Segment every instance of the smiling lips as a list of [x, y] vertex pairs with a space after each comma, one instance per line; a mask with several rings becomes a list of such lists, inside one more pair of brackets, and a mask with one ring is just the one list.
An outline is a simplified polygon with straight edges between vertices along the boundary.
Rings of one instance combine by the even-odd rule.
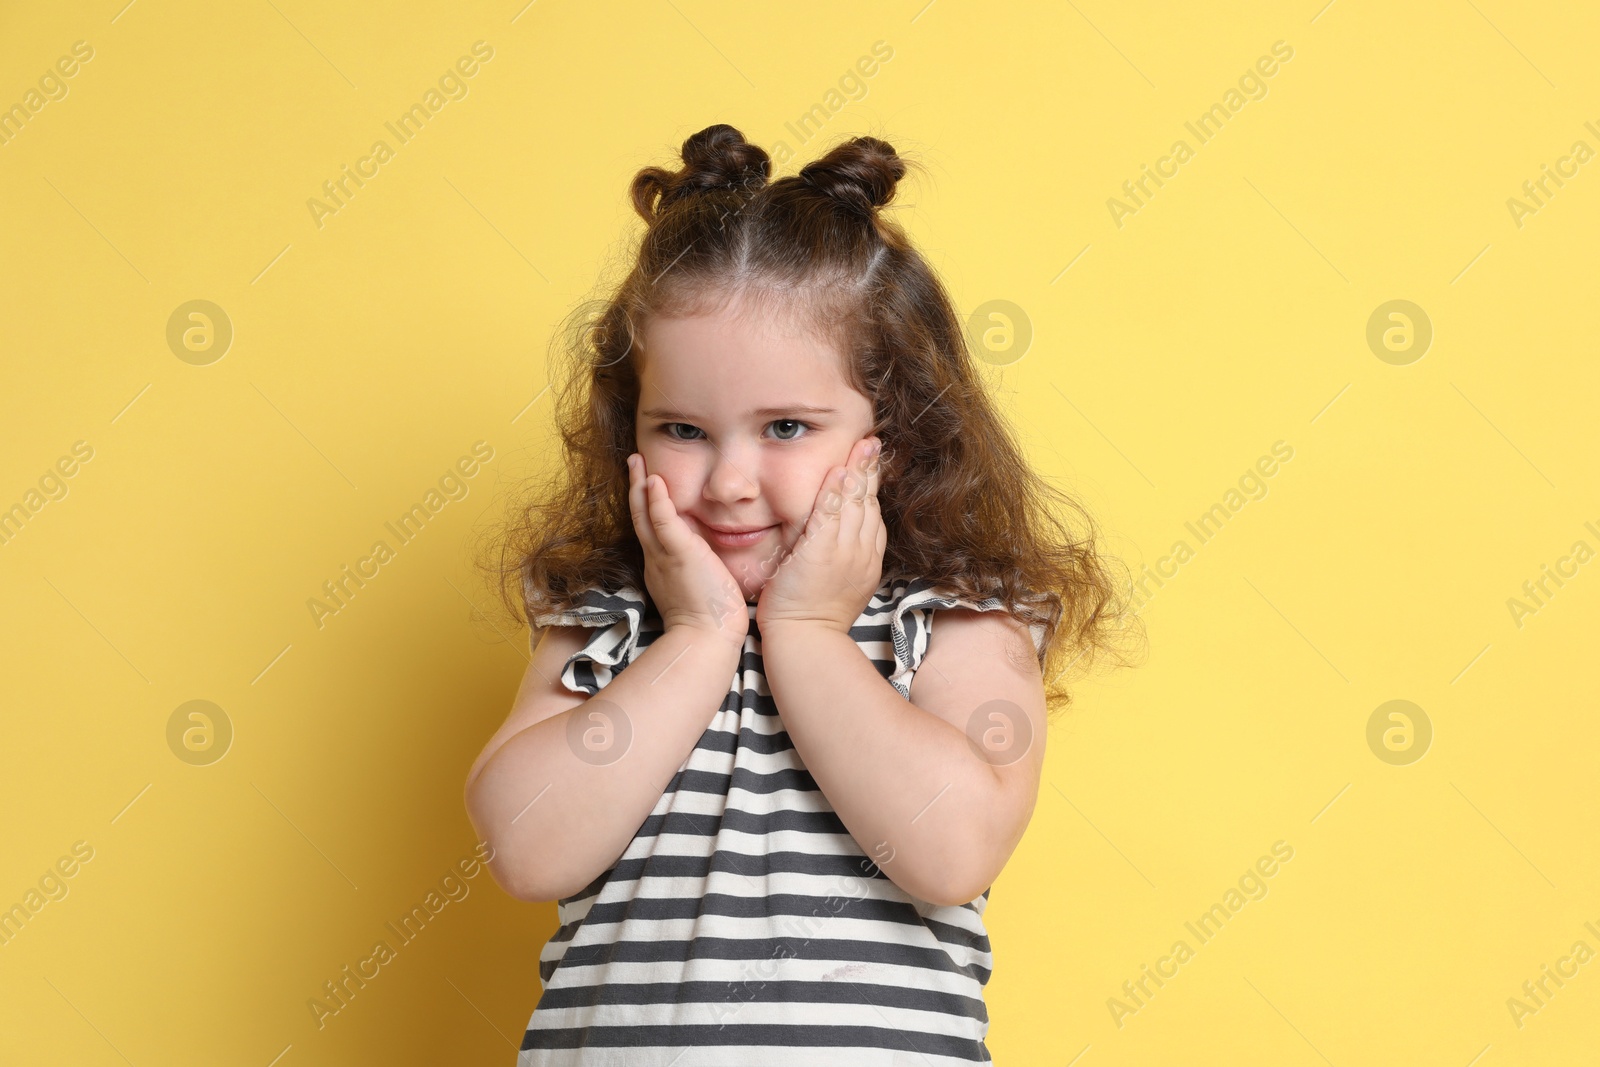
[[717, 527], [702, 522], [701, 525], [705, 531], [707, 539], [716, 545], [729, 548], [745, 547], [756, 543], [776, 526], [756, 527]]

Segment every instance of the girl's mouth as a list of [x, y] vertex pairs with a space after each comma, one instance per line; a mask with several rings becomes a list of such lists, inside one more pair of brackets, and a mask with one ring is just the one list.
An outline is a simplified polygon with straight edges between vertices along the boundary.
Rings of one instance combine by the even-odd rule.
[[761, 540], [776, 527], [772, 526], [746, 533], [734, 534], [722, 533], [709, 526], [702, 524], [707, 538], [713, 544], [721, 547], [730, 548], [746, 547], [755, 544]]

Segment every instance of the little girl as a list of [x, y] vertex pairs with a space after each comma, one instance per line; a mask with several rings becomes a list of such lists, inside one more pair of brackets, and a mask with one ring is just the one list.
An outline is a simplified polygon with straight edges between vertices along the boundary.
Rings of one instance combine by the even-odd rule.
[[580, 361], [557, 411], [566, 452], [554, 484], [539, 489], [502, 556], [538, 638], [512, 712], [470, 768], [465, 802], [476, 831], [494, 846], [493, 877], [519, 900], [558, 902], [560, 927], [540, 953], [541, 994], [524, 1034], [520, 1064], [890, 1067], [989, 1062], [984, 988], [993, 964], [983, 919], [990, 886], [1021, 838], [1037, 797], [1049, 706], [1071, 701], [1043, 680], [1064, 655], [1100, 645], [1119, 604], [1091, 537], [1073, 538], [1046, 505], [1055, 491], [1030, 469], [986, 395], [945, 288], [898, 227], [880, 214], [907, 168], [890, 145], [868, 136], [846, 142], [792, 176], [768, 183], [769, 156], [725, 124], [688, 138], [680, 171], [644, 168], [632, 182], [632, 203], [648, 225], [630, 271], [595, 321], [575, 324], [568, 351]]

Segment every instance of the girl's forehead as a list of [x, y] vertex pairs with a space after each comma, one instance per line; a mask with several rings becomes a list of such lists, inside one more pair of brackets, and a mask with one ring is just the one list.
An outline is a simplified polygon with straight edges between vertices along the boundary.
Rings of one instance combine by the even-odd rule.
[[670, 421], [723, 418], [738, 422], [810, 416], [821, 419], [870, 417], [871, 403], [848, 382], [840, 353], [826, 340], [803, 334], [784, 337], [708, 332], [705, 323], [663, 320], [659, 336], [653, 333], [642, 350], [638, 416]]
[[748, 316], [703, 315], [688, 317], [656, 317], [647, 324], [640, 347], [642, 375], [646, 382], [664, 383], [711, 379], [733, 386], [765, 384], [768, 389], [780, 389], [787, 384], [833, 382], [845, 387], [843, 356], [834, 340], [814, 330], [801, 328], [793, 323]]
[[704, 308], [677, 314], [655, 314], [647, 319], [643, 330], [646, 341], [671, 346], [680, 340], [702, 345], [710, 341], [733, 346], [776, 343], [793, 345], [835, 347], [833, 339], [819, 321], [810, 315], [806, 305], [791, 301], [787, 303], [771, 297], [753, 301], [737, 299]]

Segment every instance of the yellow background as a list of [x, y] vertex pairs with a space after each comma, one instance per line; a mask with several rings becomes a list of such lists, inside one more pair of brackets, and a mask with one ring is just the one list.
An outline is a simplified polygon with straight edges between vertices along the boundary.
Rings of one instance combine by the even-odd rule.
[[[474, 539], [551, 454], [548, 335], [639, 231], [624, 192], [640, 165], [672, 165], [683, 138], [716, 121], [796, 153], [787, 174], [843, 137], [872, 132], [928, 166], [893, 207], [967, 311], [1007, 300], [1031, 323], [1033, 343], [984, 367], [1039, 467], [1084, 499], [1135, 573], [1187, 539], [1194, 553], [1143, 607], [1151, 654], [1142, 668], [1093, 678], [1049, 738], [1047, 770], [1029, 833], [992, 893], [991, 1053], [999, 1064], [1562, 1064], [1584, 1062], [1600, 1038], [1600, 962], [1590, 961], [1519, 1027], [1506, 1001], [1600, 927], [1594, 650], [1600, 613], [1600, 563], [1588, 562], [1519, 627], [1506, 603], [1581, 541], [1600, 549], [1593, 318], [1600, 162], [1590, 161], [1519, 227], [1506, 202], [1600, 125], [1599, 20], [1588, 5], [1507, 3], [1151, 5], [758, 5], [733, 3], [348, 5], [114, 1], [0, 10], [0, 106], [11, 106], [81, 39], [95, 54], [1, 151], [1, 507], [21, 502], [78, 440], [94, 453], [0, 550], [4, 605], [1, 908], [19, 901], [78, 840], [95, 854], [0, 952], [0, 1062], [39, 1064], [508, 1064], [538, 995], [537, 952], [555, 925], [555, 905], [514, 902], [483, 873], [321, 1030], [306, 1005], [474, 847], [460, 794], [468, 765], [507, 711], [527, 653], [469, 564]], [[480, 440], [494, 457], [340, 612], [317, 626], [306, 604]], [[494, 57], [320, 229], [306, 205], [480, 39]], [[1372, 711], [1393, 698], [1415, 702], [1434, 730], [1427, 754], [1406, 766], [1381, 761], [1365, 739]], [[224, 759], [193, 767], [167, 746], [168, 718], [196, 698], [221, 706], [235, 731]], [[195, 298], [224, 308], [235, 334], [223, 359], [193, 366], [167, 346], [168, 317]], [[1368, 317], [1395, 298], [1424, 308], [1435, 335], [1423, 358], [1393, 366], [1367, 346]], [[1184, 130], [1280, 40], [1295, 53], [1208, 144]], [[1208, 944], [1185, 931], [1279, 840], [1295, 854]], [[1188, 531], [1280, 439], [1295, 453], [1208, 543]], [[1120, 228], [1106, 203], [1181, 137], [1196, 153]], [[1119, 1027], [1107, 1003], [1182, 938], [1196, 954]], [[894, 54], [832, 115], [827, 95], [879, 40]], [[820, 103], [827, 121], [803, 139], [785, 127]]]

